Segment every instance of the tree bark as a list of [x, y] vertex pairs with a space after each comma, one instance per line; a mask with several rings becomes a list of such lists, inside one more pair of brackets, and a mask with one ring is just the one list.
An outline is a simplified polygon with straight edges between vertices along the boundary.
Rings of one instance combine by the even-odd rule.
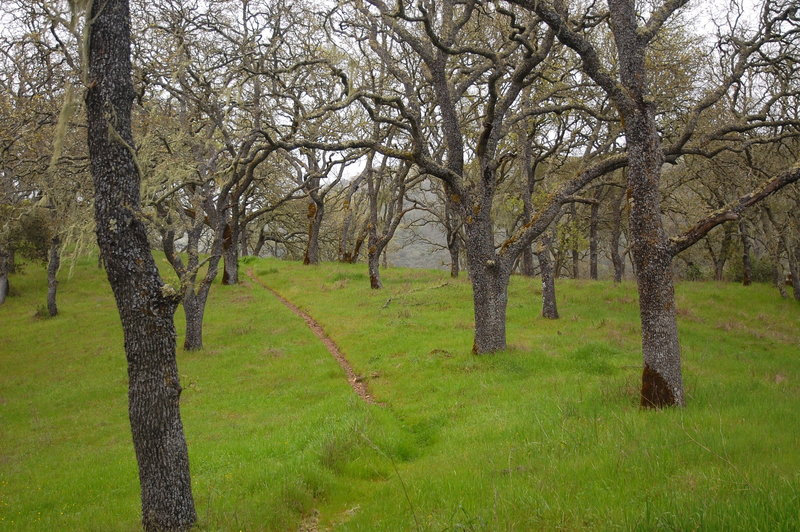
[[139, 172], [135, 162], [131, 123], [131, 106], [134, 95], [131, 79], [130, 46], [130, 14], [128, 0], [110, 0], [92, 3], [90, 17], [88, 89], [86, 95], [88, 143], [95, 194], [95, 211], [98, 244], [106, 265], [107, 275], [115, 297], [124, 332], [128, 374], [129, 415], [141, 486], [142, 522], [146, 531], [187, 530], [197, 521], [190, 483], [188, 455], [179, 409], [180, 386], [175, 354], [175, 331], [173, 317], [178, 298], [170, 295], [160, 277], [147, 240], [147, 234], [140, 215]]
[[767, 240], [767, 248], [772, 264], [772, 270], [773, 282], [779, 292], [781, 298], [788, 299], [788, 294], [785, 287], [785, 280], [781, 264], [780, 251], [780, 243], [779, 238], [775, 233], [779, 230], [774, 225], [771, 213], [767, 206], [761, 208], [762, 223]]
[[[591, 205], [589, 240], [590, 270], [590, 279], [594, 280], [598, 280], [598, 232], [599, 202]], [[600, 195], [597, 193], [596, 197]]]
[[473, 352], [477, 354], [484, 354], [506, 349], [506, 324], [507, 292], [510, 274], [510, 268], [500, 261], [495, 252], [490, 220], [487, 214], [480, 212], [465, 224], [467, 236], [467, 256], [469, 275], [473, 291], [475, 330]]
[[10, 272], [10, 266], [9, 253], [5, 248], [0, 246], [0, 305], [4, 303], [10, 290], [10, 285], [8, 277]]
[[622, 115], [629, 159], [628, 184], [631, 191], [632, 203], [630, 219], [633, 255], [639, 294], [644, 368], [642, 378], [641, 403], [643, 407], [656, 408], [684, 405], [684, 399], [680, 355], [675, 308], [670, 246], [661, 218], [661, 200], [659, 188], [663, 159], [660, 138], [655, 117], [655, 105], [647, 94], [647, 70], [645, 64], [646, 43], [637, 30], [637, 18], [633, 0], [609, 0], [610, 21], [620, 63], [619, 76], [628, 97], [619, 96], [618, 106]]
[[459, 210], [453, 199], [455, 195], [449, 186], [443, 184], [445, 199], [444, 203], [445, 211], [445, 218], [444, 223], [447, 242], [447, 246], [450, 257], [450, 274], [451, 278], [458, 278], [460, 271], [460, 223], [458, 211]]
[[182, 302], [184, 310], [186, 329], [185, 328], [184, 349], [188, 351], [193, 350], [200, 350], [203, 346], [203, 321], [207, 292], [203, 294], [194, 293], [193, 287], [189, 286], [185, 291]]
[[308, 239], [305, 253], [304, 254], [303, 264], [308, 265], [318, 265], [320, 260], [319, 255], [319, 236], [324, 214], [324, 201], [312, 197], [308, 205]]
[[622, 231], [623, 211], [623, 200], [626, 196], [626, 189], [622, 188], [620, 195], [615, 200], [613, 206], [614, 218], [611, 235], [610, 250], [611, 257], [614, 269], [614, 283], [620, 283], [624, 277], [625, 265], [624, 257], [620, 255], [619, 250]]
[[724, 228], [723, 238], [718, 255], [714, 254], [712, 245], [709, 241], [709, 249], [714, 267], [714, 277], [715, 281], [723, 281], [724, 268], [728, 258], [733, 239], [733, 225], [729, 223]]
[[[574, 241], [571, 251], [572, 270], [571, 275], [573, 279], [579, 279], [579, 261], [580, 263], [579, 252]], [[573, 224], [577, 224], [577, 211], [575, 203], [570, 203], [570, 209], [571, 219]]]
[[751, 243], [745, 219], [741, 218], [738, 225], [739, 229], [739, 232], [742, 244], [742, 255], [743, 277], [742, 282], [744, 286], [749, 286], [752, 282], [751, 248]]
[[56, 299], [58, 282], [57, 278], [57, 274], [60, 267], [60, 237], [54, 236], [51, 240], [49, 253], [48, 268], [48, 287], [47, 306], [49, 315], [53, 317], [58, 314], [57, 303]]
[[542, 237], [540, 244], [537, 250], [537, 256], [540, 267], [542, 282], [542, 317], [549, 319], [559, 319], [557, 307], [553, 266], [550, 256], [553, 237], [552, 233], [545, 233]]
[[236, 236], [234, 228], [235, 222], [229, 221], [225, 226], [223, 240], [223, 268], [222, 285], [233, 285], [238, 284], [238, 248], [236, 244]]

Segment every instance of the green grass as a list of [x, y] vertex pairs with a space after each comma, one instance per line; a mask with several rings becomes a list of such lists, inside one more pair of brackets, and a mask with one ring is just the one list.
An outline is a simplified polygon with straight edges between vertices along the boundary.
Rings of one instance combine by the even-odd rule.
[[[434, 271], [385, 269], [383, 291], [370, 291], [364, 265], [327, 264], [315, 268], [273, 260], [248, 260], [243, 266], [317, 319], [365, 378], [381, 406], [365, 406], [349, 388], [339, 367], [301, 320], [248, 278], [238, 287], [214, 286], [207, 310], [204, 351], [178, 354], [183, 392], [182, 411], [187, 434], [200, 530], [296, 530], [299, 525], [340, 530], [798, 530], [800, 509], [800, 304], [779, 299], [771, 287], [707, 283], [680, 283], [677, 293], [688, 407], [654, 413], [637, 408], [640, 362], [636, 292], [633, 284], [558, 280], [560, 321], [541, 319], [539, 281], [514, 277], [509, 294], [508, 351], [490, 356], [471, 356], [473, 322], [469, 284]], [[60, 287], [60, 316], [49, 320], [33, 317], [47, 290], [43, 271], [32, 266], [12, 280], [16, 295], [0, 308], [0, 530], [136, 530], [139, 525], [138, 481], [126, 413], [126, 372], [119, 321], [104, 274], [87, 258]], [[181, 343], [181, 310], [175, 318]]]

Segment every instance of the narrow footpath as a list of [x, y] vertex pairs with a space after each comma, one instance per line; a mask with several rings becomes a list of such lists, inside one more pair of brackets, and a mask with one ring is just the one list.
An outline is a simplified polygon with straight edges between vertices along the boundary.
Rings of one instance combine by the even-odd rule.
[[248, 277], [263, 288], [271, 293], [295, 314], [303, 319], [311, 330], [321, 341], [325, 346], [328, 351], [338, 363], [345, 373], [349, 384], [356, 394], [369, 404], [378, 404], [368, 389], [362, 377], [356, 374], [353, 368], [349, 362], [333, 340], [327, 335], [321, 325], [308, 314], [299, 308], [263, 282], [251, 269], [247, 271]]

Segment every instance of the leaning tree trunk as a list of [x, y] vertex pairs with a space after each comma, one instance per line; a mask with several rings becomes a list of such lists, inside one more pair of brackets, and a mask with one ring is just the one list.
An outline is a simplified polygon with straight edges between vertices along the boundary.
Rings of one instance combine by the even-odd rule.
[[744, 286], [749, 286], [752, 282], [751, 249], [751, 245], [749, 233], [748, 233], [745, 219], [741, 218], [738, 225], [739, 228], [739, 232], [742, 244], [742, 255], [743, 277], [742, 282]]
[[667, 236], [662, 223], [659, 185], [663, 160], [660, 138], [655, 117], [655, 105], [648, 93], [645, 59], [646, 41], [639, 34], [634, 0], [609, 0], [610, 22], [619, 59], [619, 74], [624, 90], [624, 95], [616, 95], [618, 108], [622, 116], [629, 160], [628, 182], [632, 200], [630, 223], [633, 256], [639, 293], [642, 333], [643, 366], [641, 406], [655, 408], [684, 405], [684, 397], [671, 265], [672, 257]]
[[51, 240], [49, 252], [48, 269], [47, 268], [48, 280], [48, 287], [47, 306], [49, 315], [53, 317], [58, 314], [57, 303], [56, 299], [58, 282], [57, 278], [57, 274], [60, 267], [60, 237], [54, 236]]
[[550, 250], [553, 237], [551, 232], [543, 234], [540, 244], [537, 249], [537, 256], [540, 267], [542, 282], [542, 316], [547, 319], [558, 319], [559, 315], [557, 309], [553, 264], [550, 258]]
[[139, 174], [135, 161], [131, 124], [131, 106], [134, 95], [131, 79], [130, 46], [130, 14], [128, 0], [109, 0], [91, 4], [88, 62], [89, 68], [86, 98], [89, 152], [95, 191], [95, 212], [98, 244], [106, 265], [107, 276], [114, 294], [123, 327], [128, 368], [129, 414], [141, 485], [142, 521], [145, 531], [188, 530], [197, 521], [190, 483], [188, 454], [179, 411], [180, 386], [175, 354], [176, 338], [173, 317], [178, 301], [163, 284], [153, 259], [140, 213]]
[[324, 201], [313, 199], [308, 203], [308, 212], [307, 216], [309, 221], [308, 226], [308, 239], [303, 261], [305, 265], [319, 265], [319, 238], [324, 212]]

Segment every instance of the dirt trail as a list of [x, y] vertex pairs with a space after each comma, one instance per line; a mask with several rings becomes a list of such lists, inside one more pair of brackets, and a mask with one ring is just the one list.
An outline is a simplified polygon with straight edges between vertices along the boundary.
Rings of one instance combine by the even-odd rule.
[[366, 402], [370, 404], [378, 404], [370, 392], [362, 378], [356, 374], [349, 362], [332, 339], [326, 334], [321, 326], [308, 314], [286, 299], [256, 276], [253, 270], [248, 270], [247, 275], [256, 283], [266, 290], [270, 292], [294, 313], [303, 319], [311, 330], [322, 342], [344, 371], [351, 388]]

